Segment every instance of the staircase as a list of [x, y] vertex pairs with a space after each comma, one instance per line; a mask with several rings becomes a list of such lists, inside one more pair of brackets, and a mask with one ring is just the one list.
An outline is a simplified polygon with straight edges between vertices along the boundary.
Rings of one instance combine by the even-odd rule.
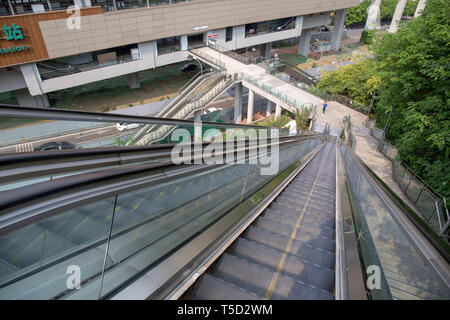
[[[166, 111], [162, 117], [176, 119], [185, 119], [191, 117], [195, 111], [205, 108], [208, 104], [234, 84], [237, 79], [237, 75], [227, 75], [223, 73], [218, 77], [205, 79], [201, 86], [202, 88], [200, 93], [207, 92], [202, 95], [197, 100], [190, 102], [186, 100], [174, 105], [173, 107]], [[157, 142], [167, 137], [176, 127], [169, 125], [153, 125], [147, 132], [147, 133], [137, 140], [135, 144], [138, 145], [144, 145]]]

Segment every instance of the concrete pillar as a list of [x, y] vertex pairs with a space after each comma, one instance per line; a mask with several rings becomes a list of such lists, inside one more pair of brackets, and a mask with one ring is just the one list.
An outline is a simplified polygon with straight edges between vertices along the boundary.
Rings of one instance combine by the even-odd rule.
[[27, 85], [30, 94], [34, 96], [35, 95], [39, 95], [44, 93], [41, 87], [41, 82], [42, 82], [36, 63], [27, 63], [29, 64], [24, 64], [20, 65], [20, 69], [22, 73], [24, 79]]
[[237, 124], [241, 123], [242, 117], [242, 95], [243, 87], [241, 82], [237, 83], [236, 82], [235, 88], [234, 107], [234, 123]]
[[279, 104], [276, 104], [275, 117], [275, 119], [279, 118], [281, 115], [281, 110], [282, 112], [281, 107]]
[[371, 4], [368, 9], [368, 16], [366, 21], [365, 28], [366, 29], [370, 30], [377, 29], [380, 27], [380, 8], [381, 0], [372, 0]]
[[339, 9], [341, 10], [336, 10], [336, 13], [334, 21], [334, 27], [331, 39], [331, 50], [338, 51], [340, 47], [340, 43], [342, 36], [345, 19], [346, 13], [346, 9]]
[[271, 115], [272, 114], [273, 102], [269, 100], [267, 100], [267, 106], [266, 113], [266, 117]]
[[304, 29], [306, 30], [302, 30], [299, 41], [298, 53], [306, 57], [308, 56], [309, 52], [309, 47], [312, 31], [312, 29]]
[[271, 48], [272, 44], [270, 41], [269, 43], [265, 43], [260, 45], [260, 52], [262, 57], [263, 55], [264, 60], [266, 60], [270, 59], [271, 55]]
[[421, 13], [425, 8], [426, 0], [419, 0], [414, 16], [415, 17], [417, 17], [421, 15]]
[[181, 52], [182, 51], [184, 51], [188, 50], [188, 39], [187, 35], [182, 35], [180, 39]]
[[247, 115], [247, 124], [250, 124], [252, 121], [253, 123], [253, 119], [254, 101], [254, 92], [250, 89], [249, 88], [248, 98]]
[[297, 32], [297, 33], [296, 37], [300, 37], [301, 33], [302, 33], [303, 21], [303, 16], [298, 16], [297, 15], [295, 24], [295, 28]]
[[202, 126], [201, 117], [203, 110], [201, 109], [194, 112], [194, 141], [202, 141]]
[[135, 89], [140, 88], [140, 81], [138, 77], [138, 73], [136, 72], [128, 75], [128, 85], [130, 89]]
[[32, 96], [31, 94], [30, 96], [29, 90], [25, 88], [26, 89], [22, 89], [16, 90], [14, 92], [18, 101], [20, 106], [29, 107], [49, 107], [50, 105], [48, 98], [46, 94]]
[[396, 7], [393, 17], [390, 27], [388, 31], [392, 33], [394, 33], [397, 31], [398, 27], [398, 23], [401, 19], [404, 9], [404, 8], [406, 4], [406, 0], [399, 0]]

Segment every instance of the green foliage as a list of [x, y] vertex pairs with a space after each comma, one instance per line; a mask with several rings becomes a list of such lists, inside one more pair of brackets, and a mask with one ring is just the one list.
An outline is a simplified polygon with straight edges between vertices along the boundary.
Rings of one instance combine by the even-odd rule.
[[363, 30], [362, 34], [361, 35], [360, 42], [364, 44], [372, 44], [376, 33], [375, 30]]
[[396, 144], [401, 160], [436, 190], [446, 196], [450, 195], [449, 181], [450, 177], [450, 168], [449, 164], [450, 148], [450, 66], [448, 58], [450, 54], [450, 2], [445, 0], [429, 0], [422, 15], [407, 23], [394, 34], [386, 33], [377, 40], [373, 47], [376, 65], [376, 72], [383, 81], [378, 91], [378, 97], [375, 115], [378, 123], [385, 125], [390, 115], [389, 127], [387, 138], [391, 140]]
[[380, 84], [381, 80], [375, 73], [375, 61], [372, 59], [367, 59], [358, 63], [340, 67], [337, 71], [326, 73], [321, 79], [317, 85], [317, 88], [331, 94], [339, 94], [347, 96], [356, 101], [367, 106], [370, 103], [371, 93], [375, 93]]
[[[258, 125], [270, 127], [276, 127], [280, 128], [285, 125], [291, 120], [289, 116], [293, 113], [284, 110], [281, 115], [281, 116], [276, 119], [274, 118], [269, 119], [264, 121], [258, 122]], [[310, 109], [307, 109], [300, 111], [295, 114], [295, 119], [297, 123], [297, 129], [299, 130], [304, 129], [308, 129], [308, 124], [310, 112]]]
[[[345, 24], [350, 25], [358, 23], [363, 23], [367, 20], [368, 10], [372, 0], [365, 0], [356, 7], [350, 8], [347, 11]], [[382, 0], [380, 7], [380, 19], [392, 19], [398, 0]], [[417, 5], [417, 1], [412, 0], [408, 0], [404, 9], [403, 16], [413, 16]]]
[[406, 23], [395, 33], [383, 33], [376, 37], [372, 46], [374, 58], [348, 66], [342, 67], [336, 71], [326, 74], [317, 85], [319, 89], [329, 93], [336, 93], [346, 95], [355, 100], [367, 105], [370, 101], [371, 92], [376, 93], [375, 117], [378, 127], [383, 128], [388, 124], [387, 139], [393, 141], [397, 148], [401, 160], [428, 183], [433, 189], [446, 197], [450, 197], [450, 168], [449, 164], [450, 148], [450, 0], [429, 0], [422, 15]]

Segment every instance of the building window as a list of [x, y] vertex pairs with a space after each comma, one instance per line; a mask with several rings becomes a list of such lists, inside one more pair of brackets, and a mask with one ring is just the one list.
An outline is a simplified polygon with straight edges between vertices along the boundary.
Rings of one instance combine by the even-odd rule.
[[233, 31], [233, 27], [227, 27], [226, 30], [226, 40], [227, 42], [232, 40]]

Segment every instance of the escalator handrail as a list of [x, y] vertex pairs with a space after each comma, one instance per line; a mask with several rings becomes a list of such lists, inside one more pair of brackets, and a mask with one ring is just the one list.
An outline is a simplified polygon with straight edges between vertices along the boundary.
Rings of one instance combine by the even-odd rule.
[[[389, 191], [388, 186], [384, 186], [380, 181], [383, 181], [372, 171], [369, 168], [353, 150], [338, 138], [338, 141], [347, 149], [349, 153], [356, 161], [356, 162], [369, 183], [375, 188], [383, 201], [388, 207], [395, 209], [413, 223], [419, 231], [441, 255], [447, 262], [450, 262], [450, 254], [435, 241], [424, 229], [418, 222], [413, 219], [407, 209], [414, 211], [405, 203], [401, 204], [398, 200], [393, 197]], [[413, 238], [409, 235], [406, 236], [413, 242], [415, 247], [421, 248], [422, 247], [415, 242], [419, 240]], [[419, 248], [418, 252], [422, 255], [424, 259], [427, 259], [426, 255]], [[406, 233], [405, 227], [399, 225], [404, 232]]]
[[[188, 125], [194, 126], [194, 121], [190, 120], [170, 119], [146, 116], [140, 116], [105, 113], [101, 113], [85, 111], [63, 109], [30, 107], [5, 104], [0, 104], [0, 117], [21, 118], [30, 118], [48, 120], [84, 121], [91, 122], [116, 123], [127, 123], [150, 124], [173, 125], [185, 126]], [[210, 126], [220, 128], [241, 128], [276, 129], [276, 127], [266, 127], [254, 125], [234, 124], [230, 123], [202, 121], [205, 126]]]
[[[110, 147], [83, 149], [47, 151], [23, 153], [0, 154], [0, 166], [2, 169], [2, 174], [0, 178], [0, 183], [7, 183], [23, 178], [33, 178], [52, 175], [63, 172], [78, 171], [94, 167], [99, 168], [147, 161], [170, 159], [172, 148], [177, 144], [162, 144], [138, 146], [118, 147]], [[321, 134], [313, 134], [309, 137], [319, 136]], [[280, 141], [288, 137], [279, 137]], [[209, 144], [208, 142], [203, 142], [203, 146]]]
[[[187, 170], [190, 174], [222, 165], [204, 165], [184, 166], [176, 165], [171, 161], [164, 161], [156, 163], [135, 165], [124, 167], [100, 170], [93, 172], [83, 173], [42, 182], [22, 187], [19, 193], [16, 189], [0, 192], [0, 235], [7, 233], [58, 213], [67, 208], [69, 204], [80, 203], [88, 198], [104, 198], [115, 194], [138, 189], [150, 183], [155, 183], [154, 176], [142, 178], [143, 174], [159, 173], [159, 179], [169, 179], [174, 174], [168, 174], [171, 169], [178, 169]], [[305, 141], [319, 138], [323, 135], [298, 136], [284, 137], [278, 142], [278, 146], [294, 144]], [[225, 147], [217, 155], [230, 153], [235, 154], [243, 150], [247, 151], [256, 146], [247, 143], [242, 147], [242, 141], [235, 141], [233, 149], [229, 150]], [[80, 191], [84, 191], [85, 195], [83, 199], [79, 195], [75, 198], [71, 197], [67, 201], [67, 196]], [[44, 208], [50, 200], [57, 202], [57, 206], [48, 210]], [[268, 141], [266, 146], [273, 146], [272, 141]], [[105, 187], [99, 191], [98, 187]], [[59, 200], [64, 197], [64, 201]], [[36, 212], [33, 214], [29, 211]], [[219, 142], [224, 144], [227, 142]]]

